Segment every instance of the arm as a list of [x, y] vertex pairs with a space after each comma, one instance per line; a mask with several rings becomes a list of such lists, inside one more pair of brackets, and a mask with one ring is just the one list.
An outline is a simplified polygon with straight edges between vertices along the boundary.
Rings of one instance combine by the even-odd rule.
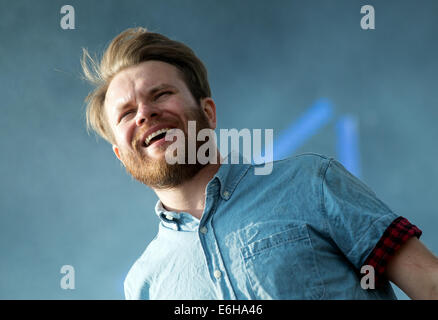
[[438, 258], [432, 254], [422, 242], [415, 237], [412, 237], [398, 249], [388, 262], [385, 274], [388, 279], [395, 284], [402, 290], [412, 299], [438, 299]]

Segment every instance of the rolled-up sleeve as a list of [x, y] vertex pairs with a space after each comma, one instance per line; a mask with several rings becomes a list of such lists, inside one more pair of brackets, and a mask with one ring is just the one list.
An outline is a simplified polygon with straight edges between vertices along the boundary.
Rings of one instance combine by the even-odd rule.
[[325, 222], [330, 236], [342, 252], [353, 265], [359, 270], [363, 266], [381, 238], [385, 231], [398, 216], [384, 203], [380, 200], [372, 190], [356, 177], [346, 170], [338, 161], [331, 159], [323, 172], [322, 191], [322, 207], [325, 214]]

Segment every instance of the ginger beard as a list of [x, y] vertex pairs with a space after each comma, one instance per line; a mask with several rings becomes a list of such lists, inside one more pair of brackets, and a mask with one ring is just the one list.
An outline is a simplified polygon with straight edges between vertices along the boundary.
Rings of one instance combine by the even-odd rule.
[[[159, 159], [153, 159], [142, 153], [138, 146], [142, 145], [137, 139], [133, 141], [134, 151], [129, 151], [125, 154], [121, 149], [120, 156], [122, 161], [127, 171], [133, 178], [146, 185], [154, 189], [166, 189], [175, 187], [192, 178], [207, 164], [201, 164], [197, 162], [194, 164], [188, 164], [188, 133], [184, 129], [185, 143], [185, 164], [168, 164], [165, 158], [165, 150], [169, 144], [165, 144], [159, 147], [163, 149], [163, 156]], [[186, 113], [188, 120], [196, 121], [196, 137], [199, 131], [205, 128], [210, 128], [207, 118], [200, 107], [196, 107], [193, 111], [191, 110]], [[203, 141], [196, 141], [196, 154]]]

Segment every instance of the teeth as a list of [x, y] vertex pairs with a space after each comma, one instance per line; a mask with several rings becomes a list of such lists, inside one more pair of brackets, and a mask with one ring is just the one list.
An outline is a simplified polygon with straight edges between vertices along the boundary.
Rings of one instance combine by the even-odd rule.
[[147, 137], [145, 141], [146, 146], [148, 146], [151, 140], [158, 135], [168, 131], [171, 129], [169, 128], [164, 128], [154, 132]]

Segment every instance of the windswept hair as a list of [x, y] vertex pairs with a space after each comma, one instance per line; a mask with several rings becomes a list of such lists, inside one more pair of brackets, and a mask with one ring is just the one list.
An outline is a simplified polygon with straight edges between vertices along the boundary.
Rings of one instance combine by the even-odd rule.
[[81, 64], [85, 78], [94, 86], [94, 90], [89, 93], [85, 100], [87, 104], [86, 113], [87, 130], [91, 129], [111, 144], [115, 144], [115, 138], [107, 120], [104, 108], [105, 97], [109, 84], [115, 75], [124, 69], [138, 64], [145, 61], [156, 60], [171, 64], [178, 68], [188, 88], [198, 104], [201, 98], [211, 97], [211, 92], [207, 76], [207, 70], [202, 62], [189, 47], [180, 42], [172, 40], [158, 33], [149, 32], [144, 28], [139, 27], [125, 30], [113, 39], [106, 49], [99, 64], [98, 58], [92, 58], [87, 49], [83, 48]]

